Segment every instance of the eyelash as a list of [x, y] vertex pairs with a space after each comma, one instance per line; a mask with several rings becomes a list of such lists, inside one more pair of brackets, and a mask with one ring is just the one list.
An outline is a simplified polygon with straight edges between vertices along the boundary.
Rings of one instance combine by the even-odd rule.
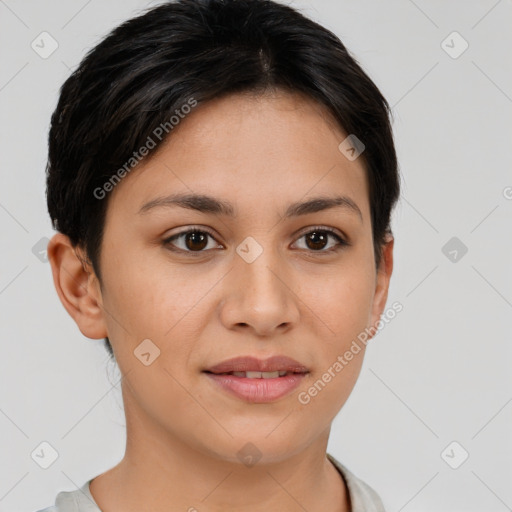
[[[163, 245], [170, 250], [174, 252], [189, 254], [193, 256], [198, 256], [208, 251], [209, 250], [194, 251], [186, 250], [174, 247], [171, 243], [175, 240], [185, 236], [191, 233], [205, 233], [215, 240], [215, 235], [206, 228], [197, 226], [175, 234], [163, 240]], [[321, 226], [314, 226], [307, 231], [302, 233], [297, 240], [298, 240], [314, 232], [326, 233], [337, 240], [338, 244], [326, 250], [312, 250], [304, 249], [312, 253], [319, 254], [325, 253], [329, 254], [350, 245], [345, 239], [340, 236], [337, 232], [330, 228]]]

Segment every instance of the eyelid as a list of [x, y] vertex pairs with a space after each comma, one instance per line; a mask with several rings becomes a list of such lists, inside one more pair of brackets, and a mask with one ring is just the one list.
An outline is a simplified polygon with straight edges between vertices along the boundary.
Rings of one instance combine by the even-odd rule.
[[313, 225], [298, 231], [293, 237], [300, 238], [305, 235], [315, 231], [321, 231], [329, 233], [337, 237], [343, 241], [346, 245], [350, 245], [348, 240], [349, 240], [347, 236], [341, 231], [337, 229], [328, 226], [320, 225]]
[[190, 232], [204, 232], [216, 239], [217, 235], [209, 228], [205, 226], [197, 225], [190, 225], [183, 229], [183, 230], [176, 233], [167, 237], [167, 239], [177, 237], [181, 235], [186, 234]]

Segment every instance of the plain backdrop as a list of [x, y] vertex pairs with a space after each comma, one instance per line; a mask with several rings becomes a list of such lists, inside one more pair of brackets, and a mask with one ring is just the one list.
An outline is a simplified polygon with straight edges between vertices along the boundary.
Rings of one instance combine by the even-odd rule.
[[[499, 512], [512, 509], [512, 391], [511, 379], [512, 255], [512, 61], [512, 2], [508, 0], [450, 1], [442, 0], [303, 0], [289, 3], [336, 33], [353, 53], [393, 106], [395, 135], [402, 176], [403, 195], [393, 217], [395, 264], [388, 305], [398, 300], [404, 308], [369, 344], [361, 376], [350, 398], [334, 422], [328, 451], [379, 492], [388, 511]], [[1, 237], [0, 296], [2, 356], [0, 360], [0, 512], [31, 512], [52, 504], [59, 490], [72, 490], [116, 464], [124, 454], [124, 420], [117, 367], [109, 363], [101, 342], [84, 338], [57, 298], [43, 246], [54, 233], [46, 210], [44, 174], [50, 116], [56, 105], [59, 88], [88, 50], [115, 26], [154, 3], [141, 0], [1, 0], [0, 5], [0, 69], [1, 153], [0, 221]], [[58, 452], [58, 459], [47, 469], [41, 468], [31, 455], [47, 442]], [[33, 48], [44, 36], [46, 52], [59, 45], [46, 59]]]

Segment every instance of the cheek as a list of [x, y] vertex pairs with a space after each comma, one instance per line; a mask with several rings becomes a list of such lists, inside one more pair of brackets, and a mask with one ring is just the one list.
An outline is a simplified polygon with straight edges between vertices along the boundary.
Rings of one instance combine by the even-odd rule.
[[104, 296], [105, 309], [111, 311], [116, 320], [106, 318], [115, 329], [117, 324], [121, 324], [132, 337], [137, 339], [154, 338], [162, 340], [171, 337], [176, 329], [182, 330], [188, 315], [208, 292], [219, 278], [206, 272], [196, 276], [191, 264], [185, 268], [172, 265], [164, 258], [139, 257], [135, 254], [125, 257], [115, 265], [108, 267], [108, 281], [105, 288], [110, 292]]
[[329, 360], [315, 375], [307, 384], [302, 387], [297, 396], [297, 401], [301, 405], [304, 416], [314, 423], [319, 418], [323, 418], [326, 427], [335, 417], [346, 402], [354, 387], [360, 372], [363, 360], [364, 350], [364, 345], [357, 354], [352, 354], [350, 362], [344, 358], [344, 351], [334, 354]]
[[362, 367], [366, 344], [359, 338], [369, 325], [373, 295], [372, 274], [360, 268], [344, 274], [339, 273], [325, 280], [323, 286], [308, 294], [304, 301], [315, 313], [313, 317], [317, 327], [317, 344], [315, 352], [317, 361], [313, 378], [301, 389], [297, 399], [303, 407], [304, 414], [309, 418], [322, 417], [327, 422], [332, 421], [348, 398], [354, 387]]
[[309, 272], [304, 272], [301, 277], [298, 295], [315, 315], [310, 315], [318, 325], [324, 325], [324, 333], [329, 343], [339, 346], [366, 328], [371, 317], [371, 313], [375, 288], [375, 277], [370, 265], [361, 264], [356, 261], [347, 261], [347, 264], [340, 265], [327, 272], [323, 271], [321, 275], [315, 275]]
[[183, 386], [190, 381], [189, 357], [194, 351], [202, 329], [201, 300], [216, 281], [215, 276], [204, 275], [203, 279], [191, 278], [189, 272], [179, 271], [167, 263], [149, 258], [138, 259], [127, 255], [123, 260], [108, 268], [108, 282], [105, 287], [110, 291], [104, 298], [109, 335], [116, 354], [117, 363], [126, 377], [127, 389], [127, 398], [135, 408], [142, 407], [148, 415], [166, 424], [166, 428], [171, 428], [176, 421], [176, 416], [198, 421], [204, 418], [204, 412], [190, 397]]

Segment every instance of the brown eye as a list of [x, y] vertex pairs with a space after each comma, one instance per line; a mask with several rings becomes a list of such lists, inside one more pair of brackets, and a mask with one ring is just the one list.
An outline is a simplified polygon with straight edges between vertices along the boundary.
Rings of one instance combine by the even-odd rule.
[[314, 231], [305, 235], [306, 239], [306, 244], [310, 249], [315, 250], [319, 250], [323, 249], [326, 245], [328, 241], [328, 235], [322, 232]]
[[208, 240], [207, 239], [209, 235], [205, 234], [202, 232], [190, 232], [185, 235], [185, 244], [187, 248], [193, 251], [200, 250], [204, 249], [207, 245]]
[[173, 251], [180, 252], [193, 252], [197, 253], [202, 252], [206, 252], [205, 249], [217, 248], [222, 247], [218, 244], [212, 243], [209, 247], [210, 239], [214, 242], [216, 241], [211, 234], [206, 231], [197, 229], [193, 229], [179, 233], [168, 238], [163, 241], [163, 245]]
[[[300, 237], [299, 240], [305, 239], [304, 247], [299, 247], [301, 248], [315, 252], [323, 253], [327, 253], [338, 250], [343, 246], [347, 246], [350, 244], [339, 235], [330, 229], [324, 228], [314, 228]], [[331, 240], [333, 240], [338, 243], [332, 243]]]

